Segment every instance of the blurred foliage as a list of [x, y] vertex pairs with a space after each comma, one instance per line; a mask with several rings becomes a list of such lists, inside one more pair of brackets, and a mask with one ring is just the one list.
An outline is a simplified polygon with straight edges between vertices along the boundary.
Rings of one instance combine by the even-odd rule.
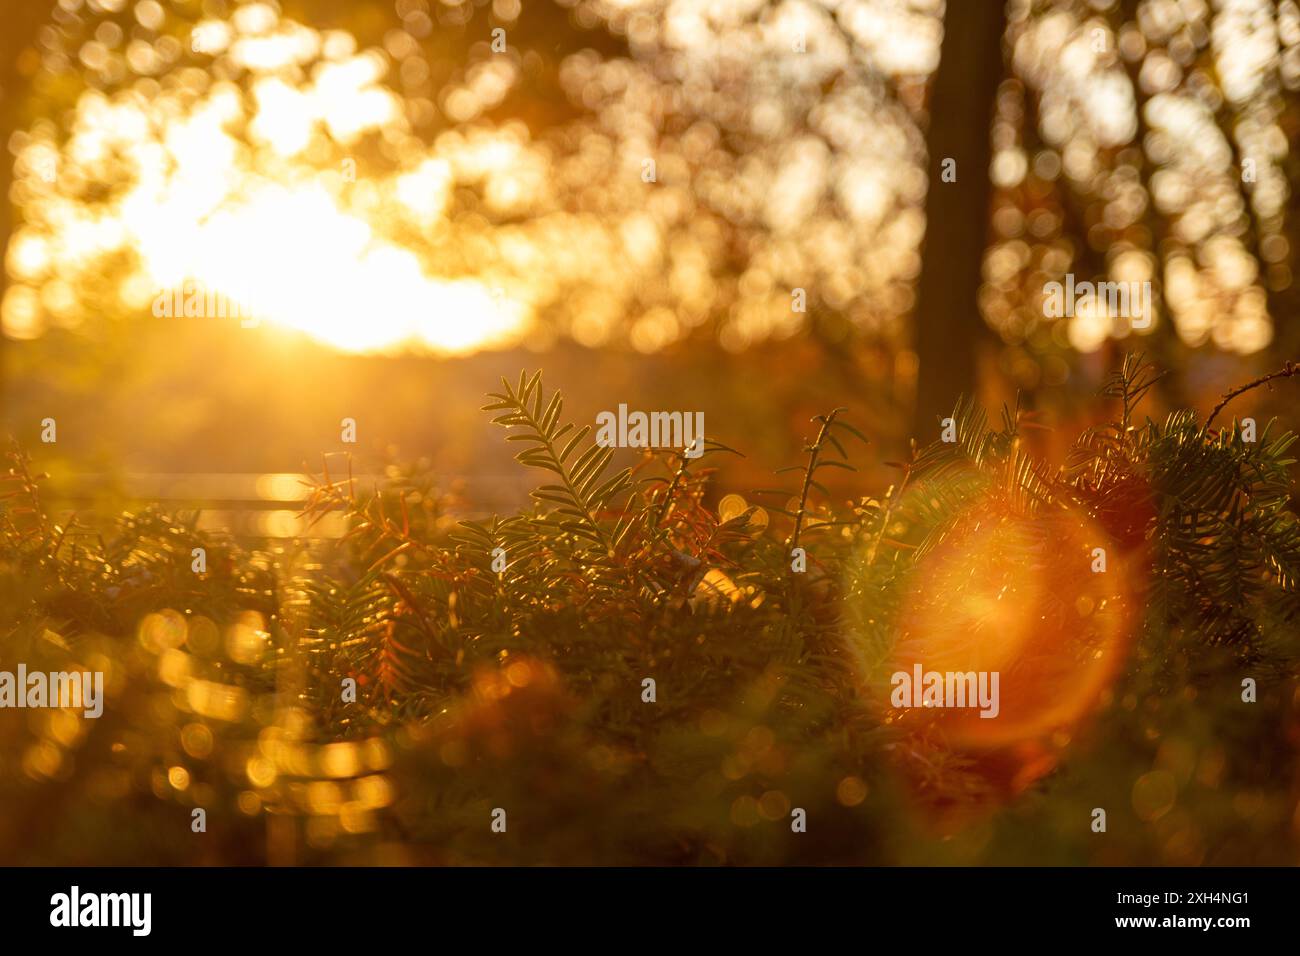
[[[713, 461], [732, 450], [712, 442], [701, 461], [670, 450], [650, 451], [631, 469], [608, 473], [609, 452], [563, 417], [563, 400], [535, 375], [504, 382], [487, 407], [528, 466], [546, 473], [529, 510], [484, 521], [455, 521], [445, 496], [420, 470], [397, 470], [370, 492], [350, 476], [322, 475], [307, 514], [347, 513], [351, 529], [345, 541], [253, 552], [152, 511], [123, 516], [108, 538], [50, 521], [25, 457], [13, 451], [0, 512], [0, 665], [105, 671], [108, 701], [98, 721], [68, 709], [0, 712], [0, 839], [6, 863], [1295, 863], [1296, 854], [1297, 628], [1300, 537], [1287, 471], [1293, 434], [1202, 426], [1187, 412], [1139, 422], [1137, 408], [1155, 376], [1130, 358], [1106, 389], [1116, 420], [1079, 437], [1069, 461], [1054, 467], [1026, 450], [1034, 416], [1006, 408], [996, 429], [972, 403], [957, 407], [948, 440], [913, 449], [894, 488], [839, 508], [822, 491], [826, 474], [852, 468], [849, 451], [866, 440], [836, 412], [821, 417], [788, 486], [705, 506]], [[1002, 672], [1002, 715], [893, 707], [888, 678], [914, 661]], [[191, 808], [206, 809], [207, 832], [191, 832]], [[1243, 678], [1258, 681], [1258, 703], [1242, 702]], [[1108, 811], [1107, 833], [1089, 828], [1096, 807]], [[807, 811], [807, 833], [791, 830], [794, 810]], [[491, 829], [495, 809], [506, 810], [506, 832]]]
[[[732, 352], [810, 331], [834, 353], [864, 342], [913, 360], [907, 318], [914, 305], [925, 231], [926, 131], [968, 117], [931, 115], [926, 102], [944, 39], [944, 6], [936, 0], [747, 3], [705, 10], [689, 0], [435, 2], [64, 0], [52, 5], [23, 0], [14, 24], [12, 97], [2, 105], [13, 169], [14, 223], [3, 308], [5, 333], [25, 340], [65, 326], [101, 339], [119, 318], [145, 319], [158, 290], [186, 283], [252, 298], [277, 323], [350, 350], [408, 348], [455, 353], [526, 339], [657, 351], [678, 342], [714, 340]], [[1207, 345], [1244, 356], [1294, 352], [1294, 332], [1277, 320], [1295, 309], [1297, 91], [1300, 87], [1300, 8], [1291, 0], [1011, 0], [1002, 44], [1006, 74], [994, 104], [991, 226], [977, 308], [1005, 343], [999, 372], [1020, 388], [1082, 384], [1111, 360], [1080, 360], [1140, 334], [1173, 365]], [[1043, 314], [1044, 285], [1071, 273], [1084, 280], [1151, 282], [1156, 300], [1149, 328], [1096, 308], [1066, 319]], [[363, 300], [373, 321], [348, 322]], [[794, 289], [807, 293], [807, 312], [792, 307]], [[364, 254], [355, 246], [359, 223], [369, 232]]]

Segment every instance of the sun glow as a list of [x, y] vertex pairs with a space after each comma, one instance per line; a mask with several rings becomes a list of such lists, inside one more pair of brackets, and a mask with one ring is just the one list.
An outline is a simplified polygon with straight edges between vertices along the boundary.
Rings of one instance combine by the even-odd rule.
[[[507, 143], [474, 145], [485, 159], [454, 167], [407, 134], [400, 99], [381, 82], [386, 69], [383, 55], [275, 18], [270, 9], [251, 4], [222, 33], [207, 22], [194, 32], [194, 50], [219, 53], [230, 68], [244, 71], [242, 83], [185, 70], [172, 75], [166, 88], [144, 84], [113, 96], [92, 90], [81, 97], [65, 144], [37, 129], [18, 157], [36, 213], [15, 237], [8, 265], [19, 284], [4, 305], [5, 331], [19, 337], [37, 333], [35, 311], [59, 303], [50, 286], [88, 281], [112, 268], [117, 271], [126, 313], [138, 315], [166, 294], [179, 303], [222, 297], [248, 307], [256, 321], [299, 331], [341, 350], [361, 352], [414, 348], [454, 354], [512, 342], [527, 330], [533, 312], [524, 289], [506, 276], [434, 274], [439, 262], [421, 239], [440, 230], [454, 178], [489, 174], [486, 158], [515, 155]], [[352, 151], [368, 133], [403, 146], [384, 170], [359, 172]], [[77, 193], [90, 186], [107, 187], [108, 199], [92, 205]], [[203, 310], [167, 308], [167, 317], [203, 315]], [[127, 252], [134, 271], [120, 276], [122, 252]]]
[[415, 253], [378, 238], [365, 221], [339, 210], [325, 190], [311, 185], [293, 189], [269, 185], [251, 194], [245, 203], [213, 213], [179, 243], [153, 208], [134, 224], [140, 250], [156, 286], [177, 289], [189, 281], [230, 294], [247, 304], [257, 320], [304, 332], [328, 344], [349, 351], [374, 351], [401, 344], [421, 344], [438, 351], [461, 352], [505, 338], [525, 320], [522, 308], [472, 281], [435, 279], [425, 274]]

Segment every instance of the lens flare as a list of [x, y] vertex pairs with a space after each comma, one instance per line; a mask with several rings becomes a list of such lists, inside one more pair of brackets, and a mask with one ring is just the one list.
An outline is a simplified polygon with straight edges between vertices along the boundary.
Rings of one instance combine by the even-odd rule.
[[[1143, 542], [1117, 536], [1077, 508], [1035, 503], [1001, 486], [968, 498], [935, 544], [926, 543], [902, 573], [900, 602], [888, 620], [862, 620], [865, 628], [846, 648], [857, 660], [869, 706], [897, 733], [892, 762], [900, 786], [910, 794], [914, 824], [948, 835], [976, 832], [989, 813], [1017, 797], [1058, 766], [1066, 749], [1085, 746], [1089, 718], [1113, 696], [1109, 690], [1121, 672], [1144, 590], [1147, 561]], [[933, 504], [931, 491], [917, 486], [912, 503], [925, 515]]]
[[1135, 567], [1106, 532], [1082, 515], [1067, 510], [1047, 516], [1019, 514], [1000, 502], [990, 501], [967, 511], [938, 546], [918, 560], [900, 612], [898, 637], [887, 664], [888, 673], [960, 675], [957, 681], [946, 679], [944, 687], [979, 686], [994, 698], [983, 706], [956, 706], [946, 697], [932, 707], [894, 709], [891, 719], [907, 727], [937, 724], [951, 746], [970, 749], [1002, 748], [1041, 740], [1061, 732], [1067, 733], [1095, 707], [1102, 692], [1111, 682], [1128, 645]]

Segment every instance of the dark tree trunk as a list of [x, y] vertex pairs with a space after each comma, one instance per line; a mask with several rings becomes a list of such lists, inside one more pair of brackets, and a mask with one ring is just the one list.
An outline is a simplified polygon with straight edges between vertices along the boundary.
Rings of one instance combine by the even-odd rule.
[[[1003, 77], [1002, 42], [1006, 20], [1003, 0], [947, 0], [940, 60], [932, 87], [928, 136], [929, 189], [926, 203], [927, 223], [914, 319], [914, 338], [919, 363], [915, 412], [915, 436], [921, 443], [935, 438], [938, 420], [951, 412], [959, 395], [975, 395], [980, 346], [991, 339], [979, 314], [977, 303], [983, 255], [988, 235], [991, 187], [989, 176], [991, 153], [990, 131], [997, 89]], [[956, 182], [943, 182], [944, 160], [956, 160]]]

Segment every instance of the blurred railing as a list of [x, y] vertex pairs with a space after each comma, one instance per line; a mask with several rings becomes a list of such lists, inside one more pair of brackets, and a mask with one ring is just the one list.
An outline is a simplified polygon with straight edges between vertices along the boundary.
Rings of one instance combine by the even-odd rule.
[[[313, 524], [300, 515], [311, 487], [308, 475], [300, 473], [198, 473], [101, 475], [85, 473], [64, 477], [46, 493], [46, 501], [60, 519], [73, 512], [80, 513], [108, 499], [128, 507], [158, 504], [168, 511], [199, 511], [197, 527], [205, 531], [227, 531], [237, 536], [264, 538], [305, 538], [336, 539], [347, 531], [343, 513], [328, 513]], [[512, 512], [526, 502], [529, 485], [522, 476], [478, 475], [473, 477], [473, 506], [458, 516], [479, 517], [496, 511]], [[359, 491], [384, 485], [386, 479], [381, 475], [352, 475]], [[459, 476], [433, 475], [433, 480], [441, 487], [449, 487]]]

